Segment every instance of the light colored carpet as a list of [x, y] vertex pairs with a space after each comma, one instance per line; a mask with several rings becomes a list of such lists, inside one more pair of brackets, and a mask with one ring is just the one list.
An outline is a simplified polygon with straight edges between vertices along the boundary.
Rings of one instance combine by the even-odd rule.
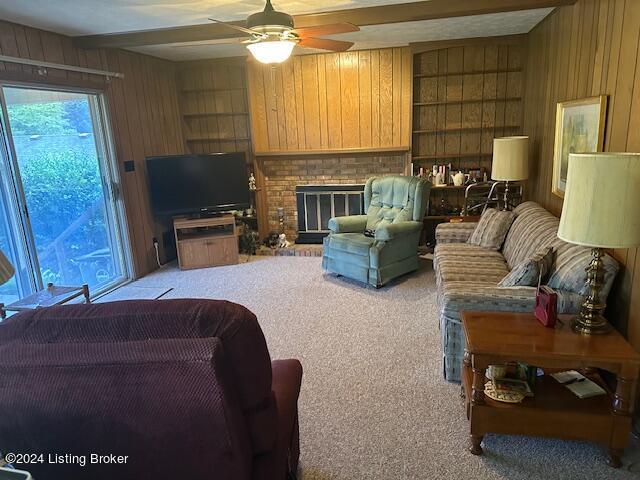
[[607, 466], [602, 450], [594, 444], [510, 436], [488, 435], [484, 442], [485, 456], [476, 457], [467, 452], [468, 427], [460, 397], [460, 385], [444, 382], [441, 371], [441, 346], [435, 306], [435, 288], [431, 262], [425, 261], [420, 271], [380, 290], [370, 288], [322, 273], [319, 258], [291, 257], [260, 257], [239, 265], [182, 272], [171, 266], [139, 280], [135, 286], [174, 288], [162, 298], [194, 297], [224, 299], [241, 303], [257, 314], [268, 343], [272, 358], [296, 357], [303, 363], [304, 372], [300, 406], [302, 480], [502, 479], [637, 479], [640, 471], [640, 450], [636, 442], [625, 454], [623, 469], [616, 471]]

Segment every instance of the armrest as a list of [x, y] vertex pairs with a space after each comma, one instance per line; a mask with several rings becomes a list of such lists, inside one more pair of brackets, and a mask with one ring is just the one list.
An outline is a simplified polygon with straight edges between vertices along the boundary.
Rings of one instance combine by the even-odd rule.
[[299, 448], [298, 409], [297, 403], [300, 391], [303, 372], [299, 361], [292, 359], [272, 361], [272, 390], [277, 412], [276, 425], [272, 426], [276, 431], [276, 441], [273, 450], [258, 455], [254, 455], [252, 469], [252, 480], [269, 480], [290, 478], [289, 475], [295, 474], [298, 466]]
[[407, 221], [379, 226], [375, 232], [375, 240], [380, 241], [388, 241], [396, 237], [418, 232], [422, 229], [422, 223], [415, 221]]
[[[459, 313], [463, 310], [496, 311], [505, 311], [531, 313], [534, 309], [535, 303], [536, 287], [521, 286], [517, 287], [501, 287], [484, 284], [476, 284], [468, 282], [446, 282], [439, 288], [437, 301], [439, 311], [451, 320], [459, 322]], [[559, 314], [579, 312], [583, 299], [580, 295], [566, 291], [556, 290], [558, 297], [557, 310]]]
[[367, 215], [354, 215], [350, 216], [333, 217], [328, 221], [328, 226], [332, 233], [360, 233], [365, 230], [367, 222]]
[[435, 232], [436, 244], [449, 243], [466, 243], [478, 224], [477, 222], [459, 222], [457, 223], [442, 223], [437, 226]]

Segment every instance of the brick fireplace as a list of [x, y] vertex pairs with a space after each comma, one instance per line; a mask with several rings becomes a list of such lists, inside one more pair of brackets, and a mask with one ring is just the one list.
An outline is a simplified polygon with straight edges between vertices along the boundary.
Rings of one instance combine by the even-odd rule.
[[403, 174], [407, 163], [407, 153], [381, 155], [363, 154], [337, 157], [315, 156], [307, 154], [299, 156], [262, 157], [261, 162], [265, 178], [264, 187], [266, 191], [267, 210], [269, 230], [278, 230], [279, 226], [277, 208], [284, 207], [285, 225], [285, 232], [291, 241], [297, 237], [298, 225], [296, 197], [295, 191], [296, 186], [305, 185], [349, 184], [365, 183], [367, 178], [378, 175]]

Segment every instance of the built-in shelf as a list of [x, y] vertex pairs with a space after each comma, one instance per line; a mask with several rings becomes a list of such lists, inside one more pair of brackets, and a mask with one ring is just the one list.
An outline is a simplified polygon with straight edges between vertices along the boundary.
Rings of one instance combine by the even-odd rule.
[[416, 102], [412, 104], [415, 106], [427, 106], [450, 105], [469, 104], [491, 102], [497, 102], [518, 101], [522, 99], [522, 97], [507, 97], [505, 98], [496, 98], [476, 99], [454, 100], [435, 101], [429, 102]]
[[222, 138], [200, 137], [187, 137], [185, 140], [188, 142], [226, 142], [243, 141], [247, 141], [250, 139], [247, 137], [240, 137]]
[[424, 155], [420, 155], [412, 156], [413, 161], [417, 160], [446, 159], [470, 158], [487, 157], [491, 157], [494, 155], [491, 153], [459, 153], [457, 154], [442, 154]]
[[520, 72], [523, 70], [520, 68], [513, 68], [511, 69], [487, 70], [461, 71], [462, 72], [451, 72], [436, 74], [432, 74], [418, 73], [414, 74], [414, 78], [435, 78], [451, 76], [471, 75], [476, 74], [486, 74], [509, 73]]
[[336, 149], [297, 150], [259, 152], [255, 152], [255, 156], [265, 157], [272, 156], [277, 156], [328, 155], [341, 155], [363, 153], [394, 153], [392, 152], [404, 153], [409, 151], [411, 147], [405, 146], [400, 146], [398, 147], [364, 147], [366, 148], [359, 147]]
[[248, 115], [248, 112], [194, 112], [192, 113], [183, 113], [182, 116], [189, 118], [194, 117], [217, 116], [239, 116]]
[[224, 92], [240, 90], [245, 90], [248, 88], [245, 86], [241, 87], [219, 88], [182, 88], [181, 91], [183, 93], [188, 93], [209, 92]]
[[495, 125], [493, 126], [467, 127], [444, 128], [440, 129], [436, 129], [414, 130], [413, 133], [416, 134], [429, 134], [436, 133], [457, 132], [478, 131], [482, 130], [497, 129], [515, 129], [520, 128], [520, 125]]

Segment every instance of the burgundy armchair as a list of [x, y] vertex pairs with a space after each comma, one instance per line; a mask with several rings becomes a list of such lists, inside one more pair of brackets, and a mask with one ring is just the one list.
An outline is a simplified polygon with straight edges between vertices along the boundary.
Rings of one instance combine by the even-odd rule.
[[14, 465], [32, 473], [36, 479], [59, 480], [110, 479], [279, 480], [295, 477], [299, 457], [297, 405], [303, 369], [297, 360], [270, 361], [265, 339], [255, 316], [244, 307], [229, 302], [208, 300], [160, 300], [60, 306], [20, 313], [0, 324], [0, 452], [44, 454], [41, 462]]

